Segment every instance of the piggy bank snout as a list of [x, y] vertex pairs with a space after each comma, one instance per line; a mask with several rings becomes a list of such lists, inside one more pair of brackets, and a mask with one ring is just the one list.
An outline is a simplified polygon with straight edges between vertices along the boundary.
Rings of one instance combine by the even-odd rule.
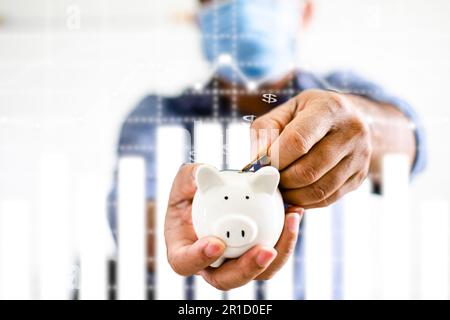
[[249, 244], [256, 239], [257, 231], [257, 227], [256, 223], [252, 220], [245, 216], [239, 215], [228, 215], [218, 220], [215, 224], [214, 234], [225, 242], [228, 247], [240, 247], [245, 246]]

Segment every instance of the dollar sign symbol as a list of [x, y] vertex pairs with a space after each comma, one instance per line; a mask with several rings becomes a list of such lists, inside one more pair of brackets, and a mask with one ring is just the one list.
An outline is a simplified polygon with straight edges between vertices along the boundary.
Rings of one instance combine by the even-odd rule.
[[247, 122], [252, 123], [256, 118], [256, 116], [254, 115], [245, 115], [244, 117], [243, 115], [243, 120]]
[[263, 98], [262, 101], [263, 101], [270, 104], [273, 103], [277, 102], [279, 100], [275, 99], [278, 97], [276, 95], [271, 93], [266, 93], [268, 94], [263, 94]]

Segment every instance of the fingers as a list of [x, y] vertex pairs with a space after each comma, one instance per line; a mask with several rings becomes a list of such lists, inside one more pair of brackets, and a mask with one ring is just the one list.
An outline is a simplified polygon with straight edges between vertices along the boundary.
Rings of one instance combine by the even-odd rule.
[[326, 106], [318, 104], [314, 106], [309, 106], [297, 114], [295, 118], [285, 127], [278, 138], [271, 145], [269, 149], [270, 158], [278, 160], [278, 169], [282, 170], [295, 161], [309, 152], [311, 148], [327, 134], [331, 128], [332, 120], [331, 115], [328, 111]]
[[297, 102], [295, 99], [291, 99], [283, 104], [275, 108], [271, 111], [256, 119], [252, 122], [251, 129], [257, 131], [264, 129], [275, 129], [282, 130], [294, 117], [297, 111]]
[[255, 246], [237, 259], [230, 260], [224, 263], [221, 267], [216, 269], [210, 268], [201, 271], [200, 274], [210, 284], [220, 290], [227, 291], [242, 286], [246, 284], [255, 278], [265, 270], [270, 265], [277, 255], [277, 251], [273, 248], [269, 248], [260, 246]]
[[186, 241], [186, 243], [178, 242], [168, 244], [168, 252], [167, 254], [169, 262], [174, 271], [183, 276], [189, 276], [194, 274], [207, 267], [219, 258], [224, 253], [226, 246], [220, 239], [212, 237], [206, 237], [208, 238], [203, 238], [193, 243]]
[[289, 213], [286, 216], [284, 228], [281, 236], [274, 249], [277, 251], [277, 256], [267, 269], [256, 278], [256, 280], [268, 280], [272, 278], [283, 266], [288, 260], [291, 255], [293, 254], [298, 237], [299, 227], [303, 214], [304, 210], [302, 208], [299, 213], [295, 212]]
[[177, 207], [184, 204], [193, 198], [197, 188], [195, 181], [195, 173], [197, 168], [200, 164], [183, 164], [180, 168], [174, 180], [170, 194], [169, 201], [169, 207]]
[[198, 164], [187, 164], [182, 166], [174, 180], [169, 199], [169, 203], [165, 221], [165, 229], [164, 231], [166, 243], [168, 260], [175, 272], [185, 276], [192, 275], [205, 268], [218, 259], [224, 253], [226, 245], [220, 239], [212, 237], [205, 238], [198, 240], [192, 225], [191, 208], [193, 197], [197, 188], [195, 182], [195, 174]]
[[316, 208], [326, 207], [333, 203], [337, 201], [341, 198], [346, 194], [358, 188], [361, 184], [364, 179], [361, 179], [361, 175], [362, 174], [358, 173], [348, 179], [348, 181], [339, 189], [333, 194], [326, 199], [319, 202], [315, 203], [314, 204], [305, 206], [305, 209]]
[[338, 132], [333, 134], [328, 135], [313, 147], [313, 149], [307, 154], [290, 165], [285, 170], [281, 171], [280, 182], [281, 187], [287, 189], [293, 189], [307, 186], [317, 181], [334, 167], [345, 157], [349, 150], [349, 140], [343, 135]]
[[[273, 165], [282, 170], [296, 160], [304, 155], [331, 130], [334, 124], [340, 121], [341, 116], [345, 113], [346, 105], [340, 95], [328, 92], [324, 93], [319, 90], [307, 90], [281, 106], [276, 108], [267, 114], [260, 118], [256, 119], [252, 125], [252, 150], [253, 154], [267, 151], [270, 156]], [[279, 137], [274, 138], [272, 133], [268, 133], [274, 129], [280, 132]]]
[[283, 199], [289, 203], [304, 207], [304, 206], [319, 202], [326, 199], [338, 190], [347, 180], [350, 177], [356, 172], [356, 165], [351, 157], [345, 157], [343, 160], [317, 181], [305, 187], [287, 190], [283, 190]]
[[341, 198], [346, 194], [358, 188], [364, 180], [366, 178], [367, 174], [362, 171], [356, 173], [349, 178], [343, 184], [338, 187], [333, 188], [335, 191], [328, 194], [325, 190], [321, 191], [326, 196], [314, 197], [318, 200], [314, 201], [304, 200], [300, 198], [300, 191], [295, 195], [291, 194], [287, 196], [290, 198], [297, 198], [297, 201], [305, 204], [300, 205], [305, 209], [309, 209], [326, 207], [335, 202]]

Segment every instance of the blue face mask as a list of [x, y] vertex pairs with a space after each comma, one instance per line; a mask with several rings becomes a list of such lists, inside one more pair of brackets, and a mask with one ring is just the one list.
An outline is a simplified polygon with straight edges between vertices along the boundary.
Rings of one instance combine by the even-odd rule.
[[[258, 84], [265, 82], [274, 82], [284, 76], [294, 68], [297, 49], [297, 36], [300, 20], [300, 0], [230, 0], [218, 4], [205, 7], [199, 14], [199, 21], [203, 38], [203, 50], [207, 59], [218, 67], [217, 71], [218, 75], [228, 81], [243, 84], [252, 81]], [[223, 66], [223, 62], [228, 62], [227, 66]], [[229, 62], [230, 56], [232, 61], [231, 66]]]

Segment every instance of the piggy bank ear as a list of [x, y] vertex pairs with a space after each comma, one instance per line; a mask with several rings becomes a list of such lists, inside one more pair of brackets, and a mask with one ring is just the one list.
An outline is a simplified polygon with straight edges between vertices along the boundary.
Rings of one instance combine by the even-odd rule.
[[223, 185], [224, 183], [219, 171], [215, 167], [207, 165], [202, 165], [197, 168], [196, 175], [196, 183], [198, 188], [201, 192], [205, 192], [213, 187]]
[[256, 191], [268, 193], [273, 194], [277, 188], [279, 183], [280, 177], [279, 171], [276, 168], [269, 166], [260, 169], [252, 176], [251, 181], [252, 188]]

